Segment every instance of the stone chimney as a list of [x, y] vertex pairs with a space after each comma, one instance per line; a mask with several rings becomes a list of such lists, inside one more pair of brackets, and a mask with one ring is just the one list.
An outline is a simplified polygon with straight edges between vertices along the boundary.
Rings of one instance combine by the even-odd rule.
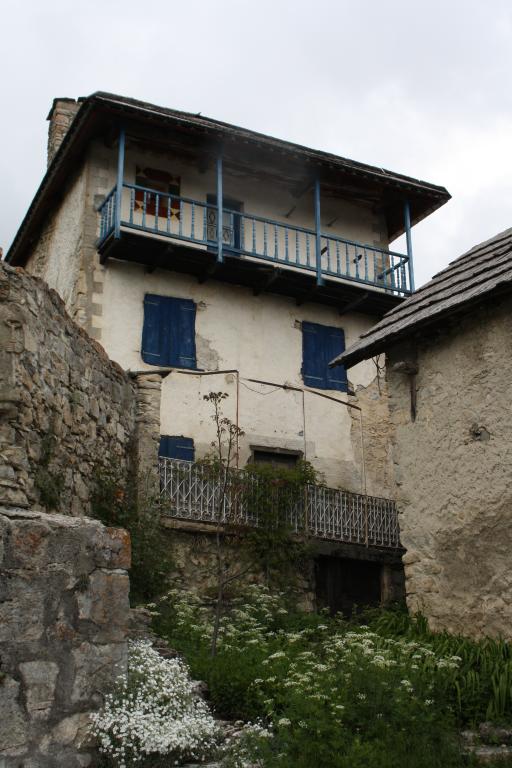
[[52, 107], [47, 118], [49, 122], [47, 153], [47, 165], [49, 166], [61, 144], [68, 130], [84, 99], [80, 98], [76, 100], [72, 98], [56, 98], [53, 102]]

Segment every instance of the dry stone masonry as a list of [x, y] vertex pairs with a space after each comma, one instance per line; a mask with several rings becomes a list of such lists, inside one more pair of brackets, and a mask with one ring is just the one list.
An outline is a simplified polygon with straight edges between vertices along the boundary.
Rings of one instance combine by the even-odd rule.
[[88, 514], [94, 474], [98, 467], [114, 469], [118, 474], [127, 471], [135, 420], [135, 384], [67, 314], [61, 299], [40, 280], [0, 263], [0, 504], [31, 507], [35, 504], [75, 515]]
[[88, 732], [88, 713], [98, 707], [105, 692], [125, 669], [127, 649], [125, 641], [129, 611], [128, 606], [130, 550], [128, 534], [120, 529], [110, 529], [91, 519], [33, 512], [17, 508], [0, 508], [0, 765], [4, 768], [80, 768], [92, 765], [93, 753]]
[[[84, 517], [90, 512], [95, 473], [113, 468], [117, 474], [129, 473], [135, 427], [136, 385], [66, 313], [62, 300], [39, 279], [0, 263], [0, 768], [79, 768], [93, 764], [94, 750], [87, 735], [89, 713], [97, 708], [118, 674], [122, 673], [126, 666], [130, 551], [129, 534]], [[137, 433], [145, 429], [144, 413], [137, 420]], [[47, 514], [52, 508], [65, 514]]]

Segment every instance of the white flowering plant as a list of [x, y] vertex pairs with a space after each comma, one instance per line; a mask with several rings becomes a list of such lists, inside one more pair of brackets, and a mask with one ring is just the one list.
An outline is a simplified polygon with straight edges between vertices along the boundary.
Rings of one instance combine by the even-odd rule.
[[184, 662], [177, 658], [170, 659], [162, 658], [147, 640], [138, 640], [129, 643], [128, 675], [120, 677], [114, 691], [105, 697], [103, 708], [91, 716], [91, 733], [96, 737], [100, 751], [109, 765], [119, 768], [129, 768], [136, 765], [152, 765], [164, 755], [166, 766], [178, 765], [187, 760], [201, 760], [215, 749], [218, 737], [217, 725], [206, 703], [195, 694], [188, 668]]
[[[458, 670], [458, 659], [451, 657], [437, 657], [428, 647], [403, 639], [384, 638], [364, 627], [342, 631], [334, 628], [306, 647], [291, 634], [292, 645], [283, 643], [282, 650], [271, 653], [262, 661], [263, 675], [252, 684], [259, 692], [262, 706], [273, 725], [274, 735], [273, 744], [260, 743], [258, 754], [264, 765], [325, 766], [352, 768], [360, 762], [366, 768], [385, 765], [384, 759], [392, 759], [389, 765], [421, 767], [463, 765], [453, 734], [455, 730], [446, 695]], [[434, 754], [431, 748], [434, 743], [437, 747]]]
[[212, 614], [199, 598], [173, 593], [160, 605], [157, 626], [190, 661], [195, 676], [207, 680], [214, 708], [224, 717], [263, 721], [273, 738], [260, 738], [254, 733], [244, 748], [256, 765], [314, 768], [399, 768], [448, 768], [465, 764], [458, 748], [455, 699], [463, 661], [448, 644], [434, 651], [431, 635], [422, 640], [404, 633], [375, 632], [375, 616], [371, 627], [324, 614], [305, 614], [292, 610], [284, 593], [272, 593], [260, 586], [252, 586], [245, 595], [232, 601], [230, 609], [222, 616], [217, 656], [213, 660], [208, 653]]

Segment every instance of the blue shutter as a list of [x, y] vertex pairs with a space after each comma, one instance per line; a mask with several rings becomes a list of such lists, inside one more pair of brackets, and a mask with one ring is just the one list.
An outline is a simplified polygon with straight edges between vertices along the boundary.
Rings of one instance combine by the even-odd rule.
[[196, 369], [195, 325], [196, 307], [194, 301], [183, 299], [172, 299], [173, 304], [172, 309], [172, 317], [170, 325], [171, 338], [170, 343], [172, 360], [171, 364], [184, 368]]
[[342, 366], [337, 366], [333, 368], [329, 368], [329, 363], [333, 360], [345, 350], [345, 343], [344, 330], [331, 327], [327, 328], [326, 339], [326, 381], [328, 389], [335, 389], [341, 391], [348, 391], [346, 369]]
[[195, 304], [192, 300], [146, 294], [144, 301], [144, 321], [142, 337], [142, 359], [151, 365], [168, 366], [173, 366], [196, 369], [195, 328]]
[[326, 388], [325, 372], [323, 368], [323, 361], [325, 356], [322, 350], [322, 335], [320, 329], [323, 327], [316, 324], [302, 321], [303, 357], [302, 371], [304, 383], [308, 386], [319, 388]]
[[193, 439], [181, 436], [161, 436], [160, 440], [159, 455], [161, 457], [184, 460], [193, 462], [195, 457], [194, 443]]
[[163, 317], [163, 312], [162, 297], [150, 294], [146, 294], [144, 301], [144, 319], [142, 337], [142, 347], [141, 352], [143, 360], [149, 364], [158, 365], [165, 365], [161, 359], [161, 330], [164, 324]]
[[303, 343], [303, 360], [302, 371], [304, 383], [308, 386], [323, 389], [333, 389], [341, 391], [347, 391], [347, 381], [345, 369], [339, 366], [330, 370], [329, 363], [345, 349], [344, 333], [342, 329], [303, 321], [302, 325]]

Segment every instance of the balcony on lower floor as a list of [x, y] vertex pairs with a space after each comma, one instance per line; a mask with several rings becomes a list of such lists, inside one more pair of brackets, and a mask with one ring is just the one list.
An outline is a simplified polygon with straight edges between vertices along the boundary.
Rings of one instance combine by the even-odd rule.
[[307, 485], [291, 488], [284, 483], [274, 482], [270, 494], [261, 477], [242, 469], [230, 469], [227, 473], [214, 471], [210, 466], [176, 459], [161, 458], [159, 466], [161, 495], [165, 514], [178, 521], [228, 526], [256, 526], [269, 523], [268, 507], [279, 511], [292, 533], [326, 541], [395, 550], [401, 550], [397, 508], [393, 500], [350, 492], [318, 485]]
[[250, 285], [255, 292], [270, 291], [294, 296], [300, 302], [312, 299], [345, 307], [345, 311], [356, 308], [377, 313], [387, 311], [412, 292], [411, 260], [408, 255], [347, 239], [325, 231], [306, 228], [208, 202], [162, 192], [135, 184], [123, 182], [114, 187], [99, 206], [100, 230], [98, 249], [103, 263], [110, 257], [145, 263], [151, 268], [168, 268], [195, 274], [201, 282], [213, 276], [224, 281]]

